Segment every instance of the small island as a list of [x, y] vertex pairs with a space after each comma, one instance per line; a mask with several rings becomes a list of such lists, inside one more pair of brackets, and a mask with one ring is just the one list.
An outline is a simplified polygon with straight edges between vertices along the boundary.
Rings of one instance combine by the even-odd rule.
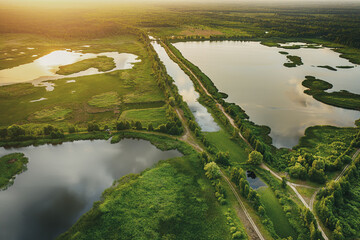
[[301, 57], [291, 55], [287, 55], [287, 59], [291, 62], [284, 63], [284, 66], [290, 68], [299, 66], [303, 65], [303, 63]]
[[345, 90], [334, 92], [325, 92], [326, 90], [331, 89], [333, 85], [323, 80], [316, 78], [312, 76], [306, 76], [304, 81], [302, 83], [303, 86], [309, 88], [303, 91], [305, 93], [312, 96], [317, 100], [326, 104], [342, 108], [356, 110], [360, 110], [360, 95], [349, 92]]
[[72, 64], [61, 66], [60, 66], [58, 71], [55, 73], [62, 75], [68, 75], [84, 71], [90, 68], [95, 68], [102, 72], [109, 71], [115, 68], [115, 66], [114, 59], [106, 56], [99, 56], [95, 58], [86, 59]]

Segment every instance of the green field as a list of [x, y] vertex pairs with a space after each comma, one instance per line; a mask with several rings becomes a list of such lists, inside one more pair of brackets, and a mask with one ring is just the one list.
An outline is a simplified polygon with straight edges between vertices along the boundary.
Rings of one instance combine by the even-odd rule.
[[11, 184], [16, 175], [21, 173], [22, 171], [26, 170], [26, 164], [28, 163], [28, 159], [21, 153], [13, 153], [0, 157], [0, 189], [1, 189]]
[[[108, 73], [79, 77], [75, 78], [54, 80], [55, 88], [53, 91], [46, 91], [44, 87], [35, 87], [28, 83], [9, 85], [0, 87], [0, 111], [6, 113], [1, 116], [0, 123], [0, 127], [6, 127], [12, 124], [17, 124], [27, 126], [30, 124], [51, 123], [64, 130], [67, 129], [68, 124], [76, 125], [80, 128], [85, 128], [88, 122], [94, 121], [100, 124], [106, 124], [114, 126], [115, 122], [123, 110], [127, 109], [127, 104], [134, 104], [130, 107], [139, 109], [148, 108], [149, 102], [163, 102], [159, 107], [163, 105], [165, 101], [164, 93], [158, 87], [153, 74], [150, 60], [144, 45], [133, 35], [118, 36], [100, 39], [94, 39], [86, 42], [92, 46], [82, 50], [86, 52], [100, 53], [106, 51], [116, 51], [120, 53], [124, 52], [136, 54], [142, 61], [135, 63], [132, 69], [115, 71]], [[79, 49], [85, 43], [81, 41], [69, 41], [69, 47], [74, 46], [72, 49]], [[71, 66], [77, 69], [65, 70], [74, 72], [83, 66], [84, 62], [79, 63]], [[143, 121], [152, 121], [151, 115], [147, 120], [145, 114], [142, 118]], [[36, 102], [30, 102], [42, 98], [46, 98], [45, 100]], [[13, 35], [7, 35], [8, 40], [15, 38]], [[25, 41], [20, 36], [16, 35], [20, 42]], [[86, 62], [84, 69], [91, 63]], [[75, 82], [66, 82], [69, 80], [75, 80]], [[59, 43], [59, 47], [64, 46]]]
[[221, 129], [220, 131], [216, 132], [205, 132], [204, 134], [207, 140], [213, 145], [220, 151], [227, 152], [229, 152], [230, 158], [229, 160], [231, 164], [236, 165], [244, 163], [248, 160], [248, 153], [247, 146], [243, 141], [239, 140], [235, 140], [231, 139], [231, 135], [226, 132], [225, 130]]
[[260, 194], [260, 198], [262, 202], [265, 207], [266, 213], [273, 223], [276, 232], [280, 237], [285, 238], [289, 237], [290, 236], [294, 238], [292, 239], [296, 239], [296, 234], [292, 227], [291, 226], [278, 200], [275, 196], [270, 187], [261, 187], [256, 191]]
[[141, 122], [143, 127], [147, 127], [150, 122], [153, 126], [155, 128], [162, 124], [166, 124], [166, 107], [161, 107], [159, 108], [138, 109], [128, 110], [123, 112], [120, 117], [120, 120], [131, 121], [139, 121]]

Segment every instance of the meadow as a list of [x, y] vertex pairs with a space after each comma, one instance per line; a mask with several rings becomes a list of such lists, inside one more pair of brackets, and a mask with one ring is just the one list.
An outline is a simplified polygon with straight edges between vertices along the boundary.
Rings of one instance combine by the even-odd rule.
[[[0, 127], [7, 127], [13, 124], [21, 125], [37, 134], [35, 129], [39, 125], [38, 132], [42, 129], [41, 124], [51, 124], [65, 131], [72, 125], [79, 129], [86, 129], [87, 123], [93, 121], [101, 126], [108, 125], [114, 127], [122, 112], [128, 109], [136, 109], [149, 108], [150, 103], [157, 113], [156, 126], [166, 122], [166, 114], [160, 109], [156, 109], [165, 105], [165, 98], [163, 92], [159, 89], [152, 73], [151, 64], [144, 46], [134, 35], [124, 35], [114, 37], [85, 41], [94, 47], [83, 49], [83, 52], [91, 52], [98, 53], [109, 51], [123, 52], [136, 54], [142, 61], [135, 63], [132, 69], [114, 71], [107, 73], [71, 78], [65, 78], [51, 81], [55, 84], [53, 91], [48, 91], [43, 87], [35, 87], [29, 83], [24, 83], [2, 86], [0, 88], [0, 111], [5, 112], [0, 121]], [[113, 66], [113, 60], [105, 57], [92, 59], [88, 59], [60, 68], [60, 73], [64, 75], [81, 71], [100, 64], [103, 70], [111, 70]], [[58, 42], [57, 49], [73, 46], [73, 50], [80, 49], [85, 42], [75, 41], [64, 45]], [[150, 114], [147, 119], [143, 113], [138, 120], [137, 115], [132, 114], [131, 118], [125, 120], [141, 121], [146, 124], [153, 119]], [[104, 61], [110, 61], [110, 67], [103, 65]], [[7, 35], [9, 43], [14, 36]], [[42, 101], [32, 101], [42, 98], [47, 98]], [[23, 41], [22, 37], [17, 41]]]
[[[55, 85], [53, 91], [27, 83], [0, 86], [0, 132], [14, 124], [21, 125], [29, 133], [39, 138], [1, 141], [0, 146], [23, 146], [86, 139], [107, 139], [112, 135], [104, 130], [121, 130], [112, 137], [113, 143], [124, 137], [136, 137], [149, 140], [160, 149], [179, 149], [184, 157], [162, 161], [154, 167], [138, 174], [128, 175], [116, 181], [112, 187], [104, 191], [102, 200], [94, 203], [93, 208], [81, 217], [77, 223], [58, 239], [131, 239], [236, 239], [236, 232], [245, 232], [236, 210], [239, 204], [227, 185], [222, 199], [217, 196], [218, 186], [205, 177], [200, 156], [187, 144], [161, 133], [150, 135], [133, 130], [126, 132], [118, 128], [117, 122], [141, 123], [145, 129], [150, 123], [155, 128], [168, 123], [168, 101], [183, 109], [187, 121], [194, 118], [180, 97], [174, 94], [176, 87], [162, 87], [159, 79], [171, 83], [171, 78], [158, 72], [163, 68], [149, 52], [149, 45], [144, 44], [140, 36], [133, 34], [134, 28], [139, 29], [150, 35], [162, 38], [180, 60], [196, 74], [213, 98], [205, 96], [203, 90], [194, 82], [201, 95], [200, 100], [211, 112], [221, 126], [221, 130], [213, 133], [202, 133], [196, 125], [184, 139], [191, 137], [194, 142], [205, 149], [212, 160], [218, 160], [219, 153], [229, 153], [228, 165], [220, 165], [223, 170], [229, 170], [228, 166], [246, 166], [250, 149], [246, 142], [235, 136], [238, 132], [217, 108], [213, 100], [217, 100], [234, 120], [236, 125], [252, 147], [264, 155], [264, 162], [279, 170], [289, 172], [292, 179], [310, 180], [322, 184], [329, 180], [347, 164], [351, 162], [350, 157], [359, 146], [358, 128], [339, 128], [328, 126], [318, 126], [306, 129], [305, 135], [294, 149], [276, 149], [271, 145], [270, 128], [251, 122], [240, 106], [226, 102], [226, 93], [220, 93], [210, 79], [197, 67], [185, 59], [170, 45], [170, 41], [233, 40], [255, 40], [272, 47], [288, 41], [299, 41], [331, 47], [353, 63], [360, 64], [359, 36], [360, 22], [359, 6], [328, 7], [308, 5], [296, 8], [287, 5], [275, 6], [202, 4], [194, 5], [183, 4], [143, 5], [130, 4], [104, 7], [99, 11], [92, 11], [90, 5], [71, 9], [40, 7], [37, 12], [20, 7], [9, 7], [0, 10], [0, 69], [10, 68], [31, 62], [55, 50], [81, 50], [85, 53], [99, 53], [112, 51], [136, 54], [141, 61], [134, 64], [133, 69], [112, 71], [107, 73], [49, 81]], [[290, 236], [300, 239], [309, 239], [316, 230], [311, 212], [305, 211], [289, 189], [280, 187], [280, 183], [266, 171], [254, 166], [269, 187], [257, 191], [267, 216], [260, 216], [259, 211], [245, 195], [242, 199], [263, 234], [269, 239]], [[318, 79], [308, 79], [303, 82], [316, 99], [331, 105], [359, 110], [358, 95], [346, 92], [324, 93], [331, 86]], [[345, 193], [352, 196], [344, 201], [332, 201], [338, 194], [330, 184], [320, 195], [319, 206], [327, 200], [346, 212], [353, 208], [358, 209], [358, 184], [353, 184]], [[61, 67], [58, 73], [66, 75], [93, 67], [102, 71], [110, 71], [115, 66], [111, 58], [100, 57]], [[326, 226], [349, 237], [358, 236], [359, 229], [338, 212], [332, 213], [341, 222], [340, 231], [337, 223], [332, 222]], [[66, 134], [60, 139], [42, 136], [49, 123], [64, 132], [70, 132], [73, 128], [76, 133]], [[301, 58], [287, 55], [289, 68], [301, 65]], [[357, 210], [350, 213], [351, 220], [356, 223]], [[98, 125], [85, 135], [90, 123]], [[328, 223], [327, 215], [322, 212], [322, 223]], [[309, 198], [312, 191], [299, 190]], [[47, 100], [33, 102], [43, 97]], [[240, 239], [248, 238], [243, 233]], [[170, 96], [176, 99], [170, 102]]]

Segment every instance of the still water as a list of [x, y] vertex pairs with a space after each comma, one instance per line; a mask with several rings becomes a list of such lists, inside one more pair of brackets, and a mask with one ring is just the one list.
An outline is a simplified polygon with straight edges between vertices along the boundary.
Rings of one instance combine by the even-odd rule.
[[[213, 42], [206, 41], [202, 42], [180, 42], [174, 44], [187, 59], [199, 67], [204, 73], [208, 75], [221, 92], [229, 94], [228, 102], [234, 102], [241, 106], [255, 123], [271, 127], [271, 136], [276, 147], [291, 147], [297, 144], [299, 139], [303, 135], [306, 127], [317, 125], [354, 126], [354, 121], [360, 117], [359, 111], [347, 110], [330, 106], [317, 101], [303, 92], [305, 89], [301, 84], [306, 75], [311, 75], [334, 84], [334, 88], [328, 91], [341, 90], [347, 90], [354, 93], [360, 94], [360, 67], [352, 64], [347, 60], [339, 57], [339, 54], [327, 48], [315, 49], [310, 48], [292, 49], [286, 49], [264, 46], [257, 42], [243, 42], [229, 41]], [[287, 62], [286, 56], [279, 53], [279, 51], [285, 51], [292, 55], [301, 57], [304, 65], [294, 68], [287, 68], [282, 65]], [[339, 66], [355, 66], [351, 69], [338, 69], [334, 71], [316, 67], [320, 65]]]
[[84, 59], [95, 58], [99, 56], [106, 56], [114, 59], [115, 68], [109, 71], [128, 69], [132, 68], [134, 62], [139, 62], [136, 55], [126, 53], [110, 52], [106, 52], [97, 54], [91, 53], [82, 53], [78, 51], [62, 50], [58, 50], [37, 59], [31, 63], [25, 64], [9, 69], [0, 70], [0, 85], [28, 82], [32, 82], [34, 85], [38, 85], [41, 81], [52, 80], [67, 77], [67, 78], [83, 76], [100, 73], [97, 68], [92, 68], [76, 73], [64, 76], [56, 74], [60, 66], [62, 66], [75, 63]]
[[246, 178], [249, 183], [250, 187], [255, 190], [259, 189], [261, 187], [266, 187], [267, 185], [258, 177], [256, 175], [253, 171], [246, 171]]
[[181, 153], [175, 150], [167, 151], [161, 151], [147, 141], [126, 139], [111, 145], [109, 141], [102, 140], [69, 142], [58, 145], [44, 145], [36, 147], [32, 146], [24, 148], [10, 149], [0, 148], [0, 156], [14, 152], [23, 152], [29, 159], [28, 170], [16, 177], [13, 185], [4, 191], [0, 191], [0, 239], [13, 240], [43, 240], [53, 239], [73, 225], [81, 215], [90, 209], [94, 201], [100, 200], [101, 193], [112, 185], [113, 181], [129, 173], [138, 173], [147, 168], [152, 166], [160, 160], [181, 156]]
[[170, 59], [165, 50], [161, 45], [155, 42], [151, 42], [160, 59], [165, 66], [168, 74], [174, 79], [175, 83], [179, 90], [180, 95], [182, 95], [183, 99], [188, 105], [194, 116], [196, 121], [204, 132], [217, 132], [220, 128], [216, 123], [211, 115], [205, 107], [198, 102], [199, 94], [200, 93], [196, 92], [192, 81], [175, 62]]

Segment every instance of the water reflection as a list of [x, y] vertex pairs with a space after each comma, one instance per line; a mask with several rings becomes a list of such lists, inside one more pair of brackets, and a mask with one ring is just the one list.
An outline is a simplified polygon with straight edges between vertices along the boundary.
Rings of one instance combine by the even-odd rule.
[[172, 61], [160, 44], [152, 41], [152, 44], [159, 57], [164, 64], [166, 68], [168, 74], [174, 79], [175, 83], [179, 90], [180, 95], [182, 95], [184, 100], [188, 105], [194, 116], [196, 121], [204, 132], [215, 132], [220, 130], [219, 126], [215, 122], [213, 118], [206, 108], [198, 102], [199, 94], [195, 89], [192, 81], [191, 80], [176, 63]]
[[[8, 69], [0, 70], [0, 85], [19, 83], [32, 81], [31, 82], [35, 85], [41, 86], [41, 82], [48, 80], [52, 80], [67, 77], [76, 77], [102, 73], [97, 68], [92, 68], [76, 73], [64, 76], [56, 74], [60, 66], [72, 64], [85, 59], [94, 58], [98, 56], [106, 56], [114, 59], [115, 64], [115, 68], [109, 71], [128, 69], [132, 68], [134, 62], [139, 62], [136, 55], [126, 53], [110, 52], [106, 52], [97, 54], [91, 53], [82, 53], [78, 51], [62, 50], [52, 52], [38, 59], [33, 62]], [[54, 90], [50, 88], [49, 91]]]
[[[174, 44], [185, 57], [196, 65], [211, 78], [220, 91], [229, 94], [228, 101], [236, 103], [243, 108], [255, 123], [271, 127], [271, 136], [276, 147], [291, 147], [297, 144], [305, 129], [310, 126], [317, 125], [354, 126], [354, 121], [360, 117], [359, 112], [330, 106], [322, 103], [303, 93], [305, 88], [300, 84], [307, 74], [331, 82], [335, 87], [330, 91], [346, 90], [360, 94], [360, 86], [359, 82], [360, 72], [360, 67], [349, 69], [340, 69], [336, 72], [321, 68], [313, 67], [318, 65], [343, 66], [355, 66], [347, 60], [339, 57], [339, 54], [327, 48], [319, 49], [306, 48], [296, 49], [285, 49], [264, 46], [257, 42], [238, 42], [232, 41], [212, 42], [207, 41], [203, 42], [182, 42]], [[286, 57], [278, 52], [285, 51], [292, 55], [300, 56], [305, 65], [294, 68], [287, 68], [282, 65], [286, 62]]]
[[153, 165], [160, 160], [180, 156], [179, 152], [174, 150], [162, 152], [146, 141], [126, 139], [117, 144], [111, 144], [107, 141], [100, 140], [92, 141], [81, 141], [54, 146], [47, 145], [6, 150], [0, 147], [0, 156], [14, 152], [23, 152], [29, 159], [28, 170], [16, 177], [14, 185], [4, 191], [0, 191], [0, 239], [15, 240], [40, 239], [52, 239], [69, 228], [84, 213], [90, 209], [94, 201], [98, 201], [102, 192], [112, 184], [114, 180], [130, 173], [137, 173]]
[[265, 187], [267, 186], [261, 179], [257, 177], [255, 173], [252, 171], [247, 171], [246, 174], [247, 181], [248, 181], [251, 188], [255, 190], [261, 187]]

